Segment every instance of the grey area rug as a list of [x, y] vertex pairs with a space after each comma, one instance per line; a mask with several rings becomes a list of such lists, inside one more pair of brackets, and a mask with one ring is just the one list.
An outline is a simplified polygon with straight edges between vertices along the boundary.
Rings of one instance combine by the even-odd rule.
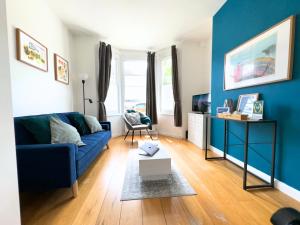
[[132, 200], [136, 200], [150, 198], [172, 197], [181, 196], [195, 195], [197, 194], [184, 177], [179, 173], [177, 169], [172, 165], [172, 174], [168, 175], [168, 179], [158, 180], [152, 180], [148, 181], [142, 180], [139, 176], [139, 168], [137, 154], [133, 149], [129, 154], [128, 159], [127, 168], [125, 176], [124, 181], [121, 197], [121, 201]]

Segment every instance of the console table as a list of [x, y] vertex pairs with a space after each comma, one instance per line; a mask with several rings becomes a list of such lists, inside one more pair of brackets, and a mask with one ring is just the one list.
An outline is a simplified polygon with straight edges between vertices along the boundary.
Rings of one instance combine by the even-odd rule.
[[[244, 190], [260, 188], [274, 188], [274, 180], [275, 160], [276, 142], [277, 124], [277, 120], [237, 120], [226, 118], [220, 118], [216, 116], [207, 117], [207, 123], [209, 118], [212, 119], [218, 119], [224, 121], [224, 150], [223, 156], [219, 157], [208, 157], [208, 141], [206, 137], [205, 155], [205, 160], [227, 160], [236, 165], [237, 164], [226, 158], [229, 144], [228, 146], [228, 131], [229, 133], [228, 124], [229, 121], [233, 121], [245, 124], [244, 143], [240, 145], [244, 145], [244, 162], [243, 171], [243, 188]], [[257, 144], [271, 144], [272, 146], [271, 173], [270, 182], [266, 181], [252, 173], [247, 170], [248, 162], [248, 156], [249, 144], [253, 144], [249, 142], [249, 130], [251, 124], [258, 124], [256, 123], [265, 124], [272, 124], [273, 126], [272, 139], [272, 143], [254, 143]], [[247, 185], [247, 174], [250, 173], [256, 177], [264, 182], [264, 184], [256, 185]], [[208, 129], [206, 129], [206, 136], [208, 138], [207, 132], [208, 134]]]

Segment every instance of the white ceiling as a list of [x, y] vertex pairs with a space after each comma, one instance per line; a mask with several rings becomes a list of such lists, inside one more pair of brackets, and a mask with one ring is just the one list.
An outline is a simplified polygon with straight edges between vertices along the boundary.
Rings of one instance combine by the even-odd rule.
[[106, 41], [116, 47], [124, 49], [134, 49], [139, 50], [163, 48], [182, 40], [192, 40], [197, 41], [209, 38], [211, 34], [211, 18], [218, 10], [223, 5], [226, 0], [47, 0], [48, 4], [53, 10], [70, 29], [77, 33], [82, 33], [95, 34], [100, 36], [101, 40]]

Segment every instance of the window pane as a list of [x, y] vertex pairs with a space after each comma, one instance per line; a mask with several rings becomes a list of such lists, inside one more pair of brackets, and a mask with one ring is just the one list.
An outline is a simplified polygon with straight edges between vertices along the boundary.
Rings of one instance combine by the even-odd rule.
[[126, 77], [125, 75], [125, 85], [128, 86], [133, 86], [146, 87], [146, 75], [138, 76], [127, 75]]
[[171, 57], [167, 57], [161, 61], [161, 71], [162, 75], [161, 84], [161, 111], [164, 113], [173, 113], [174, 105], [173, 93], [172, 86], [172, 64]]
[[120, 113], [119, 106], [119, 90], [117, 80], [117, 64], [115, 59], [113, 58], [112, 57], [111, 66], [111, 72], [110, 83], [107, 95], [105, 102], [105, 104], [108, 115], [111, 114], [115, 114]]
[[171, 58], [168, 58], [162, 61], [162, 67], [163, 81], [163, 85], [167, 85], [172, 84], [172, 63]]
[[126, 62], [125, 60], [123, 64], [124, 68], [124, 74], [129, 75], [142, 75], [146, 74], [147, 64], [145, 60], [127, 60]]
[[125, 94], [124, 98], [125, 98], [124, 106], [125, 110], [128, 109], [134, 109], [141, 112], [145, 112], [146, 92], [146, 73], [147, 65], [146, 60], [128, 60], [123, 62], [124, 73], [125, 89]]

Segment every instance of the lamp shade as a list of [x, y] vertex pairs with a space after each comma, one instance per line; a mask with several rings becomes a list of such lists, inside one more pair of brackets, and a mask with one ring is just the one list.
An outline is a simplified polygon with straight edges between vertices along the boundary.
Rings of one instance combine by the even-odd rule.
[[83, 80], [87, 80], [89, 76], [88, 75], [87, 73], [81, 73], [80, 75], [80, 79]]

